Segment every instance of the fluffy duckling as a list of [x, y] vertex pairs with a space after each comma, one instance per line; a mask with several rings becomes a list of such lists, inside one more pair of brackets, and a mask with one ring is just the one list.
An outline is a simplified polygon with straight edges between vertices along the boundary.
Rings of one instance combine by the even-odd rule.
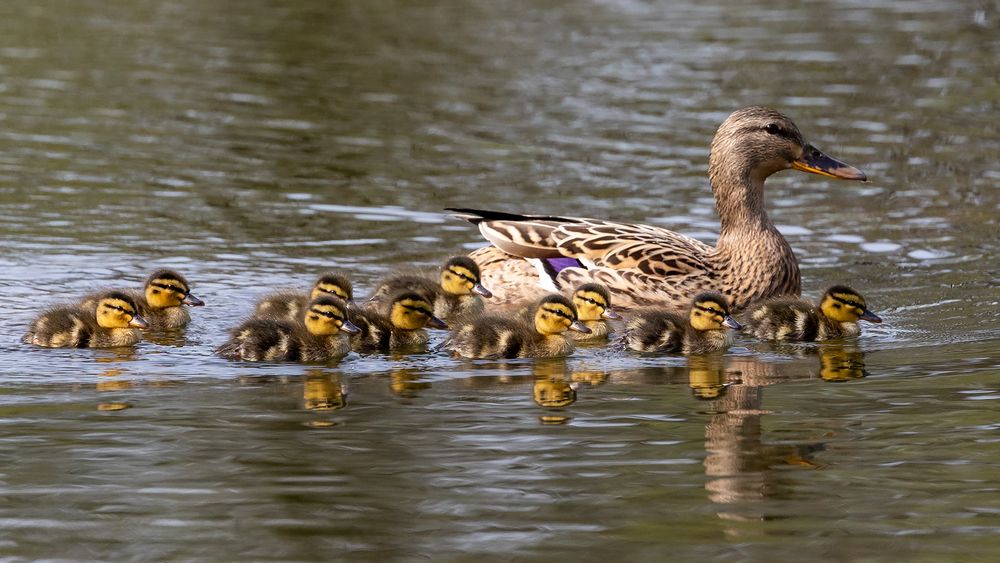
[[408, 350], [425, 346], [429, 339], [424, 327], [444, 329], [448, 328], [446, 323], [434, 315], [431, 299], [413, 291], [402, 291], [393, 295], [389, 302], [388, 312], [384, 313], [373, 308], [351, 310], [351, 320], [359, 327], [359, 333], [351, 337], [351, 349], [361, 352], [388, 352]]
[[[183, 305], [194, 306], [203, 306], [204, 302], [191, 294], [189, 284], [183, 276], [174, 270], [160, 269], [153, 272], [146, 280], [143, 291], [131, 289], [120, 290], [132, 298], [140, 315], [149, 323], [149, 328], [153, 330], [182, 328], [190, 322], [190, 315]], [[84, 298], [82, 305], [89, 308], [95, 306], [101, 294], [94, 294]]]
[[628, 349], [643, 352], [701, 354], [716, 350], [726, 349], [732, 344], [733, 334], [727, 328], [738, 330], [743, 327], [730, 316], [729, 303], [723, 295], [717, 292], [699, 294], [693, 301], [687, 317], [667, 309], [651, 309], [639, 310], [626, 324], [626, 331], [622, 341]]
[[126, 293], [118, 291], [108, 291], [95, 295], [92, 306], [82, 304], [61, 306], [50, 309], [35, 319], [22, 339], [23, 342], [40, 346], [56, 348], [99, 348], [135, 345], [140, 339], [140, 330], [149, 326], [146, 320], [139, 314], [135, 301]]
[[516, 314], [512, 316], [485, 315], [472, 320], [455, 331], [444, 347], [451, 350], [457, 356], [478, 359], [488, 359], [530, 357], [560, 357], [569, 355], [574, 349], [574, 342], [565, 336], [567, 329], [587, 333], [591, 330], [580, 322], [574, 304], [562, 295], [554, 294], [545, 297], [535, 306], [532, 318], [527, 320]]
[[347, 319], [347, 306], [343, 301], [331, 296], [321, 296], [308, 303], [296, 323], [277, 317], [253, 317], [231, 331], [231, 339], [214, 351], [224, 358], [251, 361], [284, 361], [323, 362], [346, 355], [350, 350], [349, 335], [358, 333], [360, 329]]
[[263, 297], [257, 302], [253, 316], [277, 318], [292, 321], [298, 320], [301, 316], [303, 311], [311, 301], [325, 295], [333, 296], [342, 300], [350, 307], [353, 303], [353, 288], [351, 283], [345, 276], [332, 272], [324, 274], [317, 279], [310, 293], [306, 294], [296, 290], [285, 290], [272, 293]]
[[836, 285], [825, 290], [818, 307], [804, 300], [793, 297], [776, 298], [755, 303], [748, 307], [746, 314], [746, 322], [749, 332], [760, 339], [790, 341], [820, 341], [856, 335], [860, 333], [859, 320], [875, 323], [882, 323], [881, 318], [867, 309], [864, 298], [848, 286]]
[[571, 332], [567, 335], [577, 341], [594, 341], [606, 339], [610, 332], [610, 325], [606, 319], [620, 319], [621, 317], [612, 309], [610, 292], [604, 285], [596, 283], [588, 283], [580, 286], [573, 292], [572, 301], [578, 313], [578, 318], [583, 325], [590, 329], [590, 333]]
[[369, 302], [382, 307], [390, 296], [399, 291], [414, 291], [433, 300], [435, 316], [446, 320], [464, 316], [474, 316], [482, 313], [484, 308], [483, 299], [492, 297], [492, 293], [480, 284], [480, 269], [473, 260], [465, 256], [456, 256], [448, 259], [442, 267], [438, 281], [419, 275], [399, 275], [388, 278], [375, 289]]

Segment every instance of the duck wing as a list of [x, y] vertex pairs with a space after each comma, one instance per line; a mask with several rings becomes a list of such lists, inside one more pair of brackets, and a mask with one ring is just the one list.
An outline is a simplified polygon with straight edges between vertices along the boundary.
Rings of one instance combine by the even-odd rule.
[[694, 239], [666, 229], [649, 225], [622, 223], [597, 219], [518, 214], [462, 208], [448, 208], [459, 218], [467, 220], [478, 226], [485, 238], [504, 253], [523, 258], [574, 258], [596, 266], [618, 269], [633, 268], [649, 275], [685, 275], [707, 269], [701, 257], [712, 251], [712, 247]]

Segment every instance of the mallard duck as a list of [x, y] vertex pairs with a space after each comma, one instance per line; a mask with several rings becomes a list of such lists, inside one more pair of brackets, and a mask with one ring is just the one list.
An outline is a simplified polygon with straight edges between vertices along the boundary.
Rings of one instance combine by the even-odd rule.
[[865, 181], [862, 171], [829, 157], [804, 141], [796, 125], [785, 115], [768, 108], [756, 106], [737, 110], [721, 124], [711, 144], [709, 175], [722, 228], [715, 247], [661, 227], [582, 218], [519, 214], [451, 208], [458, 216], [475, 224], [492, 245], [470, 254], [481, 267], [484, 282], [494, 293], [497, 305], [530, 299], [540, 293], [593, 281], [606, 285], [614, 296], [616, 306], [626, 309], [652, 305], [684, 307], [692, 295], [708, 290], [719, 290], [729, 298], [735, 311], [757, 299], [800, 292], [800, 273], [792, 248], [770, 220], [764, 207], [764, 180], [772, 174], [790, 168], [829, 177]]
[[424, 328], [428, 326], [433, 328], [444, 329], [448, 328], [446, 323], [434, 315], [431, 300], [417, 292], [403, 291], [392, 295], [387, 312], [382, 312], [370, 307], [351, 311], [350, 318], [359, 328], [359, 333], [351, 337], [351, 349], [361, 352], [395, 352], [413, 350], [423, 346], [428, 342], [428, 336]]
[[699, 295], [691, 302], [689, 312], [686, 317], [670, 309], [653, 308], [636, 311], [626, 324], [626, 329], [622, 342], [629, 349], [641, 352], [700, 354], [728, 348], [732, 344], [733, 334], [726, 328], [738, 330], [743, 327], [731, 316], [727, 299], [719, 292], [707, 292]]
[[322, 296], [309, 302], [296, 323], [277, 317], [252, 317], [231, 331], [231, 339], [215, 350], [216, 354], [229, 359], [252, 361], [286, 361], [321, 362], [345, 356], [350, 350], [349, 335], [358, 333], [360, 329], [348, 320], [346, 303], [332, 296]]
[[836, 284], [826, 290], [817, 306], [802, 299], [793, 297], [775, 298], [754, 303], [747, 310], [745, 317], [748, 332], [761, 339], [789, 341], [820, 341], [856, 335], [860, 333], [859, 320], [881, 324], [881, 318], [867, 309], [864, 298], [850, 287]]
[[126, 293], [119, 291], [106, 291], [95, 295], [92, 305], [88, 306], [82, 304], [58, 306], [47, 311], [33, 321], [28, 331], [22, 339], [23, 342], [40, 346], [56, 348], [100, 348], [135, 345], [141, 338], [139, 329], [148, 328], [148, 323], [138, 312], [135, 301]]
[[[173, 270], [161, 269], [150, 274], [142, 291], [134, 289], [125, 289], [119, 290], [132, 298], [140, 314], [149, 324], [149, 329], [158, 330], [184, 327], [191, 322], [191, 317], [184, 305], [200, 307], [206, 303], [192, 294], [186, 278]], [[83, 298], [83, 307], [94, 307], [101, 294], [92, 294]]]
[[607, 288], [601, 284], [593, 283], [588, 283], [577, 287], [572, 296], [572, 301], [577, 311], [580, 322], [589, 329], [590, 333], [583, 333], [575, 331], [567, 333], [569, 337], [577, 341], [594, 341], [606, 339], [611, 329], [607, 319], [618, 319], [622, 318], [613, 309], [611, 305], [611, 297]]
[[480, 314], [484, 308], [482, 297], [491, 298], [493, 294], [480, 283], [480, 270], [476, 262], [466, 256], [450, 257], [440, 270], [439, 280], [435, 280], [425, 276], [412, 274], [404, 274], [391, 276], [378, 285], [368, 302], [378, 307], [384, 308], [390, 296], [400, 291], [414, 291], [433, 300], [435, 316], [446, 320], [460, 316], [471, 316]]
[[302, 312], [309, 302], [321, 296], [327, 295], [342, 299], [350, 308], [353, 303], [353, 290], [351, 282], [344, 276], [333, 272], [329, 272], [320, 276], [309, 293], [305, 293], [295, 290], [283, 290], [266, 295], [259, 300], [255, 306], [254, 316], [270, 317], [294, 321], [300, 318]]
[[569, 329], [586, 333], [590, 330], [578, 320], [577, 312], [571, 301], [561, 295], [551, 294], [541, 299], [533, 309], [533, 317], [528, 321], [518, 314], [508, 315], [487, 314], [471, 320], [457, 329], [443, 347], [452, 351], [454, 355], [469, 358], [490, 359], [528, 357], [558, 357], [570, 355], [574, 348], [574, 343], [563, 334]]

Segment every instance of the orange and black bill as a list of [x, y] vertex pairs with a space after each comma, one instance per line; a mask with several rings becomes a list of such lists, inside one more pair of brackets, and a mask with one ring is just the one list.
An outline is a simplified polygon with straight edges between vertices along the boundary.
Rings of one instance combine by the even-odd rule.
[[805, 144], [801, 157], [791, 163], [793, 169], [829, 177], [850, 180], [867, 181], [867, 177], [861, 170], [830, 157], [810, 144]]

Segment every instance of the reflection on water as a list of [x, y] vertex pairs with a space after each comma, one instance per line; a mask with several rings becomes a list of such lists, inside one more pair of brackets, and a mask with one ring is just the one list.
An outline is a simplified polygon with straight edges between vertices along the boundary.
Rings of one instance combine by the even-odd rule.
[[[996, 306], [998, 225], [997, 14], [996, 2], [634, 2], [292, 2], [161, 1], [58, 3], [9, 0], [0, 4], [0, 225], [5, 237], [0, 269], [0, 558], [179, 560], [231, 558], [283, 560], [358, 559], [588, 558], [662, 559], [666, 544], [675, 559], [799, 560], [805, 552], [855, 559], [995, 560], [1000, 514], [995, 488], [1000, 312]], [[872, 181], [851, 186], [783, 173], [767, 181], [767, 209], [801, 261], [806, 294], [845, 282], [877, 304], [886, 321], [851, 341], [790, 348], [743, 340], [720, 356], [642, 358], [584, 345], [566, 362], [468, 362], [437, 354], [351, 356], [327, 367], [227, 362], [210, 354], [259, 296], [273, 288], [302, 286], [329, 268], [347, 271], [362, 295], [390, 270], [426, 266], [482, 243], [476, 229], [445, 217], [443, 207], [477, 207], [646, 221], [713, 242], [718, 226], [705, 176], [709, 138], [730, 110], [753, 103], [772, 104], [792, 116], [811, 140], [869, 172]], [[138, 286], [159, 266], [180, 269], [206, 302], [186, 331], [153, 333], [133, 350], [40, 350], [16, 342], [31, 318], [46, 305], [102, 287]]]

